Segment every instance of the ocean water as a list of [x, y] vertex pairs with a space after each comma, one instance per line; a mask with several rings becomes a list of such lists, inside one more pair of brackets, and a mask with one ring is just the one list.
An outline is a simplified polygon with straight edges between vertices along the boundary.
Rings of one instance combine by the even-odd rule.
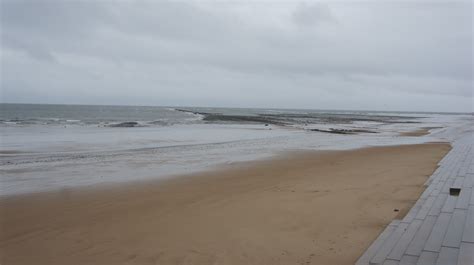
[[[127, 122], [137, 122], [136, 126], [167, 126], [179, 124], [192, 124], [213, 121], [214, 123], [221, 122], [227, 122], [240, 123], [251, 120], [251, 118], [260, 117], [270, 122], [274, 120], [283, 121], [289, 124], [322, 123], [338, 122], [356, 120], [389, 121], [404, 119], [409, 120], [420, 116], [420, 113], [396, 112], [345, 111], [337, 110], [313, 110], [279, 109], [222, 108], [186, 107], [133, 106], [71, 105], [36, 104], [0, 104], [0, 124], [7, 125], [86, 125], [112, 126]], [[250, 120], [236, 120], [235, 117], [246, 117]]]
[[191, 123], [200, 119], [200, 115], [176, 111], [172, 108], [162, 107], [126, 106], [108, 106], [86, 105], [57, 105], [35, 104], [0, 104], [0, 122], [6, 125], [107, 125], [130, 121], [137, 122], [141, 122], [145, 125], [159, 125], [163, 126], [184, 123]]
[[[84, 186], [151, 179], [161, 179], [235, 163], [265, 158], [296, 150], [339, 150], [371, 146], [420, 143], [430, 141], [451, 141], [461, 135], [472, 132], [474, 116], [467, 114], [452, 115], [425, 113], [402, 113], [302, 110], [160, 107], [106, 106], [53, 105], [0, 104], [0, 196], [71, 188]], [[421, 137], [401, 137], [399, 132], [415, 130], [424, 127], [435, 127], [430, 135]]]

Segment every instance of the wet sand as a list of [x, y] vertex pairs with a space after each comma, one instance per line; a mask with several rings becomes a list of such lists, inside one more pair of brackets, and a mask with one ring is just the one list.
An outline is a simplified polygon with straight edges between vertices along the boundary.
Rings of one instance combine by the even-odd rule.
[[243, 163], [213, 171], [159, 182], [145, 182], [133, 184], [70, 190], [4, 198], [0, 198], [0, 264], [17, 264], [221, 264], [353, 264], [366, 248], [392, 219], [401, 218], [417, 199], [423, 190], [423, 183], [435, 169], [438, 161], [451, 149], [448, 144], [435, 143], [430, 144], [369, 148], [347, 151], [294, 153], [271, 160]]
[[430, 130], [434, 129], [438, 129], [443, 127], [424, 127], [414, 131], [404, 132], [400, 133], [400, 136], [413, 136], [411, 137], [424, 136], [430, 134]]

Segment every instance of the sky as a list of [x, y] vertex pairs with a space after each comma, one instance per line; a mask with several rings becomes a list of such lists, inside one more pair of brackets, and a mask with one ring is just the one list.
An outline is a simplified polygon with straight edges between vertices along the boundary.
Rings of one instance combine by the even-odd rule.
[[292, 1], [288, 0], [230, 1], [171, 1], [13, 0], [1, 0], [0, 102], [27, 103], [242, 107], [416, 111], [455, 112], [472, 112], [474, 107], [473, 86], [473, 1], [410, 0], [388, 1]]

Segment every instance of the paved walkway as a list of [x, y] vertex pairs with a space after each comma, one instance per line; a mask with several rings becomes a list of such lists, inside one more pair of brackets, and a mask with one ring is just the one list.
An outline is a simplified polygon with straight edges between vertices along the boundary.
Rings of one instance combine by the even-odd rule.
[[[426, 183], [427, 188], [406, 216], [401, 220], [394, 220], [379, 236], [359, 259], [355, 265], [372, 265], [376, 264], [389, 265], [474, 265], [474, 139], [472, 135], [468, 135], [453, 142], [453, 149], [439, 162], [439, 167]], [[456, 189], [460, 189], [460, 193], [456, 195]]]

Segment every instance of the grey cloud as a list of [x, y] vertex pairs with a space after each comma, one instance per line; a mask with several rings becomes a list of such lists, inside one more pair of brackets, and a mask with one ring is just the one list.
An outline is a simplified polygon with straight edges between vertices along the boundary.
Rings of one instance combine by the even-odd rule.
[[[472, 95], [472, 15], [469, 2], [439, 3], [336, 2], [270, 3], [254, 5], [247, 3], [159, 1], [129, 1], [116, 3], [105, 1], [17, 1], [3, 0], [1, 21], [2, 29], [2, 76], [3, 100], [43, 100], [27, 96], [27, 91], [51, 91], [60, 84], [54, 91], [59, 99], [70, 100], [85, 90], [91, 89], [90, 100], [99, 102], [119, 88], [126, 100], [126, 88], [132, 87], [141, 93], [157, 95], [156, 104], [200, 104], [220, 102], [242, 106], [250, 104], [257, 106], [282, 101], [270, 96], [274, 90], [291, 91], [295, 98], [324, 96], [332, 98], [355, 93], [369, 99], [376, 88], [407, 96], [423, 93], [435, 97], [442, 95], [451, 97], [450, 107], [459, 108], [455, 101], [460, 100], [463, 109], [470, 109], [469, 100]], [[226, 93], [251, 94], [256, 90], [265, 92], [255, 99], [244, 97], [238, 102], [227, 100]], [[61, 73], [62, 80], [48, 79], [46, 73]], [[335, 108], [345, 108], [334, 99]], [[173, 91], [180, 91], [187, 95], [173, 95]], [[427, 98], [425, 108], [433, 108]], [[372, 100], [366, 100], [368, 109]]]
[[107, 17], [107, 12], [101, 5], [95, 4], [91, 1], [33, 1], [19, 0], [17, 1], [7, 0], [0, 2], [1, 6], [2, 46], [11, 48], [24, 50], [33, 57], [52, 61], [54, 57], [52, 53], [56, 51], [55, 48], [64, 45], [64, 42], [80, 42], [80, 40], [92, 36], [91, 32], [101, 25], [101, 21]]
[[331, 10], [326, 4], [322, 3], [314, 3], [309, 5], [304, 3], [293, 12], [292, 17], [295, 23], [304, 26], [315, 26], [321, 23], [337, 23], [337, 19], [331, 11]]

